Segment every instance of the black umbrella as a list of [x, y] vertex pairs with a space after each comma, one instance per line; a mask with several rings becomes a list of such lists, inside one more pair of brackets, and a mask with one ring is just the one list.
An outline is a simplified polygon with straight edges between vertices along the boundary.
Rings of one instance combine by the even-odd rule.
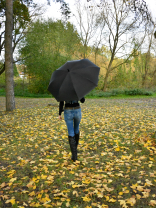
[[91, 60], [85, 59], [81, 60], [67, 61], [67, 62], [55, 71], [53, 73], [49, 84], [48, 89], [51, 93], [56, 99], [58, 101], [64, 101], [79, 100], [87, 94], [98, 85], [98, 77], [100, 69], [100, 68], [90, 61]]

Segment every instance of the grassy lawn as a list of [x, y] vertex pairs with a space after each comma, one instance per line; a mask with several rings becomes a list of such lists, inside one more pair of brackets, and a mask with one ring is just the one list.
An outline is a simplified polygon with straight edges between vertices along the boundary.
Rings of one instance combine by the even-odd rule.
[[[35, 99], [27, 98], [16, 98], [16, 110], [13, 112], [5, 112], [5, 98], [0, 96], [0, 202], [0, 207], [17, 207], [21, 208], [46, 207], [94, 208], [94, 207], [103, 208], [127, 208], [131, 207], [142, 208], [156, 207], [156, 137], [155, 133], [156, 129], [156, 98], [116, 99], [86, 99], [86, 102], [82, 105], [82, 120], [80, 126], [81, 136], [80, 143], [78, 147], [78, 161], [74, 164], [70, 159], [71, 155], [69, 147], [67, 131], [65, 121], [58, 121], [58, 104], [54, 99], [46, 98]], [[48, 106], [51, 102], [53, 104]]]

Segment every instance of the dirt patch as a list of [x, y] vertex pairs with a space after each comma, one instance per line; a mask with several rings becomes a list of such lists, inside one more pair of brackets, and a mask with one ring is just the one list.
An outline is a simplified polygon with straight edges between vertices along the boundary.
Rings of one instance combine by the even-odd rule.
[[[58, 102], [53, 98], [15, 98], [15, 105], [16, 109], [20, 109], [33, 108], [42, 108], [47, 106], [51, 106], [56, 107], [58, 106]], [[0, 111], [5, 111], [6, 109], [5, 104], [6, 106], [6, 101], [5, 97], [0, 97]]]
[[[140, 98], [133, 99], [135, 98], [123, 99], [109, 99], [108, 97], [108, 99], [86, 99], [86, 101], [84, 105], [87, 107], [88, 107], [92, 105], [92, 103], [97, 103], [99, 106], [104, 107], [109, 105], [112, 103], [114, 103], [122, 105], [129, 105], [133, 106], [137, 108], [156, 108], [156, 98]], [[15, 98], [15, 103], [16, 109], [20, 109], [35, 108], [54, 107], [58, 107], [59, 105], [59, 103], [53, 98]], [[6, 109], [5, 105], [6, 103], [5, 97], [0, 97], [0, 111], [5, 111]], [[88, 102], [87, 100], [88, 100], [90, 101]]]

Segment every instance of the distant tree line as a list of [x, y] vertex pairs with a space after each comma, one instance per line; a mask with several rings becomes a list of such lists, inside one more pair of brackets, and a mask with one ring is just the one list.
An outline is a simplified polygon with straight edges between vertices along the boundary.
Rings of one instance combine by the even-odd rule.
[[[106, 91], [109, 86], [110, 81], [125, 64], [132, 60], [135, 54], [135, 51], [139, 51], [146, 37], [150, 35], [151, 30], [156, 38], [156, 31], [154, 34], [154, 24], [144, 0], [139, 1], [137, 0], [101, 0], [99, 4], [91, 0], [86, 0], [86, 5], [82, 7], [77, 3], [77, 13], [72, 14], [68, 5], [65, 0], [56, 0], [56, 2], [61, 2], [62, 21], [56, 23], [52, 23], [51, 30], [53, 30], [55, 35], [49, 35], [49, 28], [44, 32], [42, 29], [41, 39], [42, 37], [43, 47], [38, 40], [38, 42], [31, 42], [30, 38], [34, 39], [32, 35], [37, 29], [37, 25], [43, 24], [38, 21], [32, 23], [32, 19], [42, 12], [42, 8], [39, 8], [38, 5], [33, 3], [33, 0], [0, 0], [0, 16], [2, 20], [0, 24], [0, 53], [5, 50], [5, 61], [2, 60], [0, 71], [0, 75], [6, 71], [6, 97], [10, 97], [10, 102], [8, 98], [6, 103], [10, 103], [10, 107], [6, 108], [12, 110], [15, 108], [13, 99], [14, 95], [13, 82], [13, 64], [20, 61], [26, 64], [28, 73], [37, 85], [40, 76], [38, 71], [42, 68], [42, 73], [48, 74], [60, 65], [67, 59], [80, 58], [92, 58], [98, 65], [98, 60], [101, 65], [103, 76], [103, 86], [102, 90]], [[150, 64], [148, 64], [148, 60], [153, 59], [152, 48], [154, 43], [154, 39], [147, 47], [148, 49], [145, 56], [143, 55], [145, 61], [144, 70], [142, 77], [142, 86], [145, 86], [149, 77], [153, 73], [155, 77], [154, 69], [151, 70]], [[13, 54], [23, 39], [26, 39], [20, 46], [21, 57], [17, 58], [14, 58]], [[75, 28], [72, 23], [69, 23], [69, 19], [71, 15], [75, 15], [79, 27]], [[31, 66], [36, 67], [34, 61], [46, 60], [45, 56], [48, 58], [46, 63], [42, 63], [38, 69]], [[40, 60], [39, 56], [34, 59], [34, 55], [30, 54], [30, 48], [35, 50], [36, 55], [42, 55]], [[124, 55], [118, 56], [121, 48]], [[40, 45], [41, 49], [39, 52], [36, 45]], [[131, 48], [133, 49], [127, 52], [127, 47]], [[140, 37], [136, 36], [141, 32], [142, 32]], [[83, 15], [85, 15], [85, 21], [83, 21]], [[127, 35], [127, 40], [123, 39]], [[47, 27], [44, 21], [44, 27]], [[52, 50], [49, 54], [46, 52]], [[51, 2], [47, 0], [47, 4]], [[26, 45], [29, 41], [30, 45]], [[10, 29], [7, 33], [7, 28]], [[60, 26], [55, 27], [56, 24]]]

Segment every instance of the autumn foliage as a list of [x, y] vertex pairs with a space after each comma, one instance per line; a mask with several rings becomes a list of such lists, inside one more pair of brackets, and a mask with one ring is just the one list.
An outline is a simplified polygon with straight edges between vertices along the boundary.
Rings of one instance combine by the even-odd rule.
[[[71, 157], [66, 126], [64, 121], [58, 121], [58, 103], [52, 99], [26, 99], [16, 98], [16, 110], [10, 113], [3, 111], [1, 104], [5, 102], [1, 96], [0, 101], [1, 112], [0, 110], [0, 207], [17, 207], [21, 208], [30, 207], [54, 207], [87, 208], [97, 207], [101, 208], [124, 207], [122, 208], [135, 207], [156, 207], [156, 150], [154, 134], [156, 127], [156, 110], [155, 112], [156, 101], [154, 98], [148, 99], [86, 99], [86, 103], [82, 105], [81, 137], [78, 152], [78, 161], [74, 163], [70, 159]], [[52, 105], [47, 105], [52, 102]]]

